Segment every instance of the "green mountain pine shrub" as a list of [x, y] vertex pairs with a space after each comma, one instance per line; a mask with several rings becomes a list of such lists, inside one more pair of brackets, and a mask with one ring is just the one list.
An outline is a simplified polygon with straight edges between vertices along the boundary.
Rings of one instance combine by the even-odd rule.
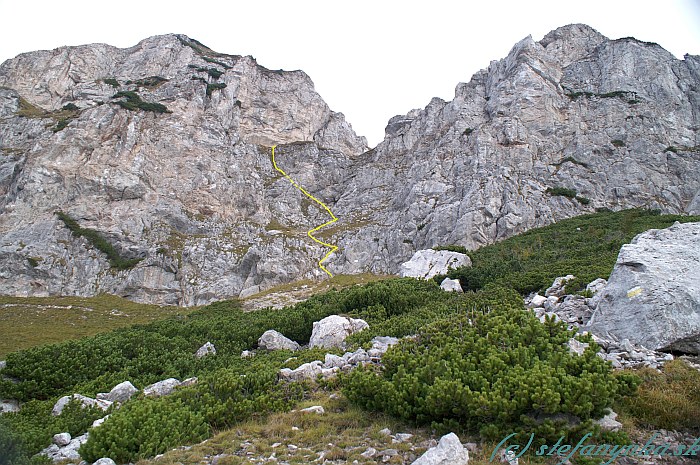
[[[521, 296], [511, 290], [491, 288], [468, 298], [474, 306], [461, 314], [434, 322], [420, 331], [416, 339], [403, 341], [384, 356], [384, 369], [359, 368], [346, 377], [344, 392], [350, 400], [369, 410], [378, 410], [442, 430], [467, 430], [480, 433], [485, 439], [498, 440], [513, 432], [534, 434], [540, 440], [556, 441], [560, 435], [568, 435], [591, 427], [590, 419], [600, 418], [614, 401], [634, 391], [637, 381], [631, 376], [613, 376], [611, 366], [596, 355], [598, 348], [594, 343], [580, 356], [570, 354], [566, 342], [574, 335], [563, 323], [548, 320], [543, 324], [530, 312], [523, 309]], [[583, 422], [575, 429], [555, 419], [564, 416], [574, 417]]]

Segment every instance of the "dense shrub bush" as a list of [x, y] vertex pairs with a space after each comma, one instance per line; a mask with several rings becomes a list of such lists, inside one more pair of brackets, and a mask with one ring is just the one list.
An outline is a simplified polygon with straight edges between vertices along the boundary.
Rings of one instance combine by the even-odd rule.
[[465, 254], [469, 253], [468, 252], [466, 248], [466, 247], [458, 245], [445, 245], [441, 246], [437, 246], [433, 247], [433, 250], [440, 251], [442, 250], [447, 251], [455, 252]]
[[380, 410], [421, 424], [432, 423], [433, 427], [444, 430], [459, 428], [479, 432], [486, 439], [497, 440], [512, 432], [523, 432], [523, 424], [540, 439], [555, 441], [570, 432], [566, 424], [559, 424], [555, 419], [565, 414], [583, 421], [603, 416], [606, 408], [623, 395], [633, 392], [637, 382], [631, 377], [613, 377], [611, 366], [596, 355], [597, 347], [594, 343], [580, 356], [570, 354], [566, 343], [573, 335], [563, 323], [548, 320], [543, 324], [530, 312], [523, 310], [521, 297], [516, 292], [492, 289], [488, 290], [492, 304], [473, 307], [467, 312], [437, 321], [420, 331], [417, 339], [403, 341], [384, 356], [384, 368], [379, 371], [369, 368], [355, 370], [346, 378], [344, 391], [350, 400], [370, 410]]
[[76, 237], [83, 237], [89, 241], [95, 248], [106, 254], [111, 267], [120, 270], [130, 269], [142, 260], [140, 259], [126, 259], [120, 256], [114, 247], [98, 232], [92, 229], [80, 227], [78, 223], [66, 213], [59, 211], [55, 213], [59, 218], [72, 233]]
[[225, 88], [228, 86], [224, 83], [208, 83], [207, 86], [206, 90], [206, 94], [207, 96], [211, 96], [212, 92], [215, 90], [220, 90]]
[[136, 92], [130, 91], [119, 91], [112, 97], [113, 99], [125, 97], [126, 101], [116, 101], [115, 103], [123, 108], [132, 111], [143, 110], [158, 113], [168, 113], [170, 112], [165, 105], [149, 102], [144, 102]]
[[577, 193], [576, 190], [557, 186], [555, 187], [550, 187], [546, 189], [546, 193], [547, 193], [553, 196], [563, 196], [569, 198], [575, 198]]

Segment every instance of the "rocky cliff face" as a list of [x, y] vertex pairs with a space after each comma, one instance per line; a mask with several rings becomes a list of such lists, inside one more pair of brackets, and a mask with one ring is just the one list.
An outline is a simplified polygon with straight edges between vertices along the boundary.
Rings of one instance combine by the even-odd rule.
[[[23, 54], [0, 65], [0, 293], [25, 295], [116, 293], [140, 301], [189, 305], [251, 293], [285, 281], [326, 276], [315, 264], [329, 250], [307, 237], [306, 230], [329, 220], [329, 215], [273, 169], [269, 147], [277, 143], [277, 163], [310, 193], [327, 204], [340, 221], [316, 233], [319, 238], [340, 248], [325, 264], [333, 273], [393, 272], [417, 250], [440, 244], [459, 244], [472, 248], [602, 206], [615, 209], [642, 206], [670, 212], [700, 213], [700, 56], [677, 60], [659, 46], [631, 39], [609, 40], [585, 25], [570, 25], [552, 32], [539, 42], [526, 37], [503, 59], [476, 74], [469, 83], [458, 85], [452, 102], [433, 99], [426, 108], [390, 119], [384, 141], [371, 151], [339, 114], [329, 110], [304, 72], [269, 71], [250, 58], [219, 54], [184, 36], [170, 35], [150, 38], [129, 49], [92, 45]], [[55, 213], [64, 210], [83, 227], [99, 231], [126, 258], [142, 258], [132, 269], [116, 270], [85, 239], [73, 237]], [[164, 108], [144, 106], [142, 102], [162, 104]]]

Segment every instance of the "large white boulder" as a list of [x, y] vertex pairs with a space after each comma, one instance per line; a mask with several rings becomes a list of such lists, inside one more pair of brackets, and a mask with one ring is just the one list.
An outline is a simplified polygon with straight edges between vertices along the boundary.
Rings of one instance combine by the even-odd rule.
[[420, 457], [411, 464], [413, 465], [467, 465], [469, 461], [469, 455], [468, 451], [462, 444], [456, 434], [450, 433], [441, 438], [437, 446], [428, 450]]
[[[40, 452], [41, 455], [45, 455], [54, 462], [73, 461], [77, 463], [82, 460], [78, 452], [79, 448], [88, 440], [89, 434], [86, 433], [82, 435], [72, 439], [65, 446], [60, 446], [55, 443]], [[58, 439], [62, 444], [65, 436]]]
[[168, 395], [172, 393], [176, 387], [180, 386], [181, 382], [174, 378], [170, 378], [163, 380], [145, 387], [143, 391], [145, 396], [150, 397], [158, 397]]
[[598, 336], [615, 341], [629, 340], [648, 349], [660, 351], [675, 351], [696, 354], [700, 354], [700, 223], [675, 224], [663, 230], [650, 230], [636, 236], [631, 243], [623, 246], [607, 285], [600, 293], [600, 299], [589, 324], [589, 330]]
[[273, 330], [268, 330], [258, 339], [258, 345], [261, 349], [270, 350], [289, 350], [294, 351], [299, 350], [300, 347], [298, 343], [289, 339], [277, 331]]
[[401, 264], [399, 273], [401, 277], [412, 277], [416, 278], [429, 279], [439, 274], [447, 274], [448, 270], [466, 266], [471, 266], [471, 261], [468, 255], [456, 252], [427, 249], [416, 251], [410, 260]]
[[313, 325], [312, 334], [309, 343], [309, 347], [321, 347], [326, 348], [341, 347], [348, 336], [369, 327], [369, 326], [363, 319], [355, 319], [336, 315], [332, 315], [312, 324]]

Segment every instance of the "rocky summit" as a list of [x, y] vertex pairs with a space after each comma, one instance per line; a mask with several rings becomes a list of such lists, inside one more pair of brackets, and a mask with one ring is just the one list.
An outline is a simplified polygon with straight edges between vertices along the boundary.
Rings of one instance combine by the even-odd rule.
[[[451, 243], [472, 249], [536, 227], [601, 208], [647, 207], [669, 213], [700, 213], [700, 57], [687, 55], [680, 61], [658, 45], [629, 38], [610, 40], [586, 25], [569, 25], [551, 32], [538, 42], [527, 36], [506, 56], [457, 86], [453, 101], [432, 100], [426, 107], [389, 120], [384, 141], [371, 151], [340, 114], [330, 110], [303, 71], [271, 71], [250, 58], [219, 53], [182, 34], [151, 37], [126, 50], [98, 44], [27, 53], [0, 64], [0, 293], [23, 296], [116, 294], [141, 302], [196, 305], [223, 298], [250, 295], [283, 282], [327, 276], [317, 264], [330, 249], [307, 236], [307, 231], [336, 217], [338, 221], [315, 232], [319, 240], [339, 247], [323, 264], [333, 274], [394, 273], [419, 250]], [[296, 182], [295, 186], [272, 164], [271, 147], [276, 145], [278, 167]]]

